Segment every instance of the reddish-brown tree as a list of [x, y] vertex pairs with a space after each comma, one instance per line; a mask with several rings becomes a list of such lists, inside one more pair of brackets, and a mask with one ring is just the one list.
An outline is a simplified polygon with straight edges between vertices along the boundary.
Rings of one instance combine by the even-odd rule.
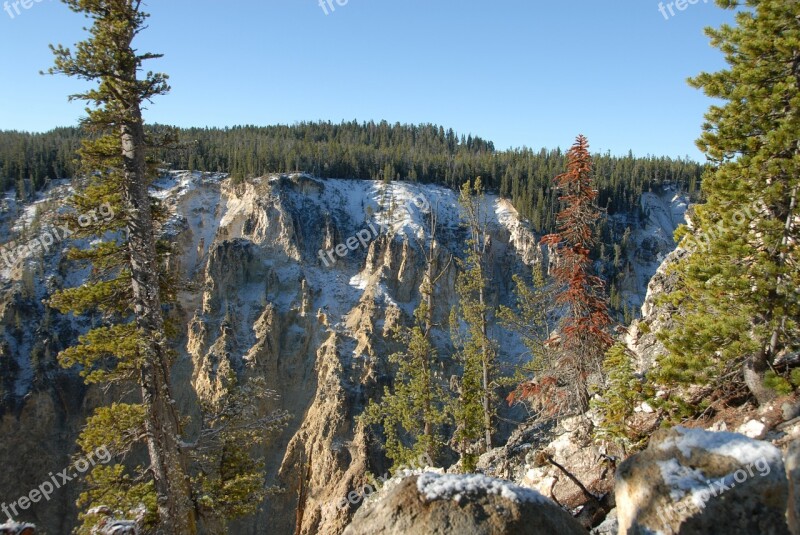
[[602, 279], [594, 274], [590, 251], [595, 244], [594, 227], [601, 214], [596, 204], [598, 193], [592, 183], [592, 160], [587, 139], [580, 135], [568, 153], [568, 171], [555, 178], [556, 186], [560, 191], [562, 210], [557, 216], [558, 232], [542, 237], [542, 242], [550, 247], [551, 274], [559, 287], [556, 297], [556, 304], [564, 308], [565, 312], [559, 328], [560, 342], [555, 350], [553, 375], [563, 387], [574, 391], [570, 405], [583, 411], [589, 407], [589, 376], [593, 373], [601, 373], [604, 354], [613, 342], [608, 330], [612, 322], [610, 317]]

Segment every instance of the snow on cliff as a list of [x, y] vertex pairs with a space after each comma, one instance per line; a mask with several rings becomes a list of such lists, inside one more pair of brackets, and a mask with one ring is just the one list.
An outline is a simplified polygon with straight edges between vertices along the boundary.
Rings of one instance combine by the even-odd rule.
[[685, 223], [685, 214], [688, 207], [688, 200], [686, 196], [670, 186], [664, 186], [660, 192], [643, 192], [640, 202], [641, 209], [644, 219], [641, 226], [632, 224], [632, 214], [619, 214], [612, 217], [613, 220], [632, 227], [628, 252], [628, 258], [631, 270], [624, 274], [621, 290], [623, 302], [627, 302], [632, 309], [638, 309], [643, 305], [649, 282], [668, 254], [676, 248], [673, 235], [678, 226]]
[[[451, 252], [460, 253], [465, 246], [457, 191], [430, 184], [316, 178], [303, 174], [273, 175], [234, 186], [224, 174], [172, 170], [153, 183], [150, 195], [164, 202], [172, 214], [165, 228], [166, 237], [178, 242], [180, 269], [188, 279], [200, 282], [206, 277], [210, 255], [219, 252], [218, 245], [224, 241], [245, 247], [268, 248], [252, 266], [225, 265], [217, 278], [232, 270], [245, 269], [244, 282], [220, 294], [230, 310], [238, 310], [240, 341], [243, 345], [253, 340], [254, 314], [259, 314], [267, 301], [284, 310], [298, 306], [298, 300], [309, 302], [301, 305], [311, 312], [321, 311], [331, 320], [333, 330], [345, 329], [346, 316], [369, 291], [377, 303], [394, 306], [411, 315], [416, 301], [399, 297], [387, 285], [403, 283], [376, 279], [366, 261], [370, 245], [384, 235], [415, 248], [425, 241], [431, 212], [435, 213], [440, 233], [438, 238]], [[644, 228], [634, 230], [630, 249], [633, 272], [627, 275], [624, 296], [631, 304], [642, 304], [648, 281], [664, 256], [673, 248], [672, 233], [683, 218], [687, 203], [677, 192], [667, 189], [660, 193], [647, 193], [642, 196], [642, 209], [648, 217]], [[508, 257], [529, 266], [541, 259], [538, 240], [508, 200], [487, 194], [480, 215], [488, 224], [501, 265]], [[6, 194], [0, 204], [0, 229], [8, 232], [29, 225], [36, 216], [61, 210], [71, 189], [68, 181], [57, 181], [28, 205], [17, 203], [12, 194]], [[33, 255], [24, 262], [44, 263], [35, 282], [37, 299], [45, 297], [49, 278], [57, 273], [58, 260], [69, 240], [52, 248], [41, 260]], [[32, 377], [30, 357], [31, 345], [27, 342], [8, 344], [18, 365], [16, 396], [27, 393]], [[202, 309], [203, 292], [181, 292], [181, 304], [188, 310]], [[0, 265], [0, 287], [20, 283], [20, 272]], [[79, 285], [88, 273], [72, 265], [62, 281], [65, 286]], [[304, 244], [320, 244], [319, 236], [332, 229], [324, 250], [301, 250]], [[515, 358], [523, 349], [507, 339], [503, 350]], [[301, 280], [313, 294], [301, 297]], [[264, 288], [264, 277], [277, 277]], [[277, 242], [286, 245], [285, 250], [274, 249]], [[276, 239], [274, 232], [289, 233]]]

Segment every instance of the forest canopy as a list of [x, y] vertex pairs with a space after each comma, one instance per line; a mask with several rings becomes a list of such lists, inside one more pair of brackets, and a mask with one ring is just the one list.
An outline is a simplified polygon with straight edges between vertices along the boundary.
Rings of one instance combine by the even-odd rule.
[[[181, 143], [176, 147], [156, 151], [165, 168], [229, 173], [236, 181], [276, 172], [303, 171], [325, 178], [404, 180], [445, 185], [457, 189], [468, 179], [481, 176], [487, 190], [510, 198], [522, 216], [529, 219], [536, 232], [548, 232], [553, 229], [558, 208], [557, 194], [552, 186], [552, 178], [562, 172], [566, 164], [566, 153], [558, 149], [529, 149], [497, 150], [492, 142], [471, 135], [465, 136], [436, 125], [408, 125], [354, 121], [342, 123], [316, 122], [261, 127], [203, 128], [176, 129]], [[635, 213], [641, 194], [668, 182], [693, 196], [697, 193], [705, 165], [687, 159], [651, 156], [613, 156], [607, 153], [593, 155], [599, 206], [612, 214], [619, 212]], [[84, 136], [79, 128], [59, 128], [45, 133], [0, 131], [0, 184], [4, 191], [13, 188], [28, 194], [43, 187], [47, 179], [73, 177], [76, 169], [74, 154]], [[171, 127], [157, 125], [150, 128], [152, 134], [167, 132]]]

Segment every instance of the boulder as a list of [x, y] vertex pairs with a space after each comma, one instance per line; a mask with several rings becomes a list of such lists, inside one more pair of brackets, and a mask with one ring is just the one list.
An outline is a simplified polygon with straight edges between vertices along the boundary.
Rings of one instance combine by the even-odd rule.
[[509, 482], [480, 475], [447, 475], [425, 473], [403, 479], [397, 485], [386, 489], [373, 501], [364, 505], [356, 514], [352, 522], [342, 535], [496, 535], [500, 534], [531, 535], [586, 535], [586, 531], [572, 517], [553, 502], [534, 491], [514, 485]]
[[767, 426], [759, 420], [752, 419], [741, 425], [737, 430], [737, 432], [753, 439], [763, 439], [767, 433]]
[[[599, 497], [613, 493], [613, 466], [603, 461], [609, 459], [608, 450], [593, 440], [591, 422], [584, 416], [563, 418], [551, 432], [534, 426], [532, 430], [539, 430], [539, 437], [533, 436], [527, 437], [527, 444], [513, 443], [514, 435], [506, 447], [492, 449], [481, 456], [478, 463], [478, 469], [488, 475], [517, 482], [525, 487], [529, 487], [569, 509], [574, 510], [591, 502], [581, 488], [577, 485], [560, 469], [548, 459], [563, 467], [595, 495]], [[588, 415], [594, 419], [594, 412]]]
[[0, 524], [0, 535], [35, 535], [36, 531], [35, 526], [31, 524], [14, 522], [9, 520], [6, 523]]
[[786, 517], [788, 489], [785, 470], [780, 450], [769, 443], [751, 439], [740, 434], [676, 427], [655, 433], [646, 450], [629, 458], [619, 466], [616, 476], [616, 501], [620, 535], [653, 533], [689, 535], [707, 533], [779, 535], [789, 534]]
[[790, 531], [793, 535], [800, 535], [800, 439], [795, 439], [790, 445], [787, 450], [785, 458], [785, 463], [788, 480], [789, 489], [788, 494], [788, 507], [787, 518]]
[[612, 509], [607, 515], [604, 521], [599, 525], [590, 531], [590, 535], [618, 535], [619, 531], [619, 526], [616, 511], [616, 509]]

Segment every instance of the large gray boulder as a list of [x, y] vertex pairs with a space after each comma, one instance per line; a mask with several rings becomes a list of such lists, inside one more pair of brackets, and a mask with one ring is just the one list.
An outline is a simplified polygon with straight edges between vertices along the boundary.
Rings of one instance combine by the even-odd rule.
[[418, 476], [407, 477], [394, 487], [385, 489], [383, 495], [373, 502], [365, 504], [356, 514], [352, 522], [345, 530], [343, 535], [551, 535], [586, 535], [586, 531], [572, 517], [553, 502], [534, 491], [514, 485], [509, 482], [480, 475], [446, 475], [425, 473]]
[[789, 533], [786, 518], [788, 488], [781, 451], [770, 443], [751, 439], [740, 434], [676, 427], [655, 433], [646, 450], [629, 458], [618, 467], [615, 492], [620, 535], [634, 535], [655, 533], [688, 535], [715, 533], [730, 535], [784, 535]]
[[789, 487], [787, 519], [789, 527], [792, 535], [800, 535], [800, 439], [796, 439], [790, 444], [785, 457], [785, 464]]

